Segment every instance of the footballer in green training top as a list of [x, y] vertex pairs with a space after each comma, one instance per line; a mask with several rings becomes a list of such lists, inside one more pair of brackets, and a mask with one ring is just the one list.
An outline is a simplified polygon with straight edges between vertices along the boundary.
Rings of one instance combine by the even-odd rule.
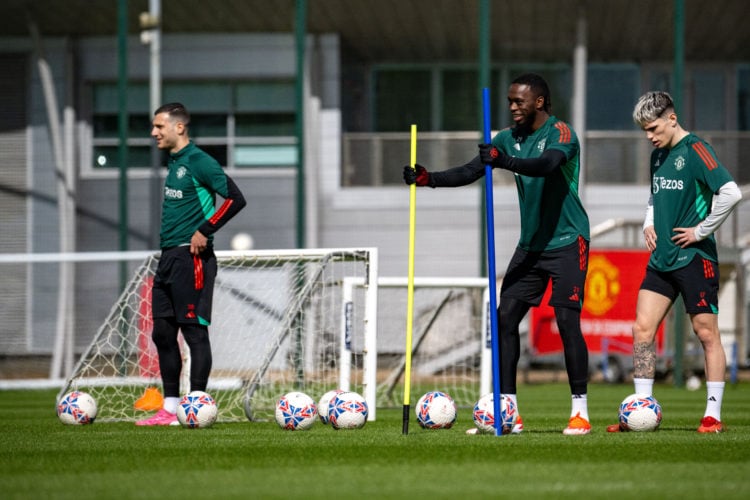
[[[451, 187], [469, 184], [485, 175], [485, 165], [514, 171], [520, 207], [521, 236], [502, 282], [498, 312], [500, 347], [500, 392], [519, 407], [517, 399], [517, 367], [520, 355], [519, 324], [531, 307], [539, 305], [548, 284], [552, 280], [552, 292], [550, 303], [554, 308], [563, 346], [572, 402], [570, 417], [563, 433], [567, 435], [585, 435], [591, 431], [587, 407], [588, 350], [580, 328], [580, 315], [584, 298], [584, 286], [588, 268], [589, 220], [578, 194], [580, 159], [580, 147], [575, 133], [569, 125], [551, 114], [551, 98], [547, 82], [537, 74], [525, 74], [512, 81], [507, 93], [508, 107], [515, 125], [498, 133], [490, 144], [479, 144], [479, 155], [464, 165], [437, 172], [430, 172], [421, 165], [404, 167], [404, 179], [407, 184], [435, 187]], [[520, 416], [512, 432], [521, 432], [525, 426]]]
[[[705, 219], [710, 212], [713, 195], [725, 184], [733, 181], [732, 177], [724, 166], [719, 162], [715, 153], [710, 145], [692, 133], [688, 134], [672, 147], [661, 146], [652, 153], [651, 160], [652, 197], [655, 230], [657, 234], [669, 235], [675, 227], [695, 227]], [[686, 266], [697, 253], [714, 262], [718, 261], [717, 249], [713, 234], [707, 234], [706, 237], [684, 248], [673, 244], [657, 244], [651, 255], [649, 266], [662, 271], [669, 271]]]
[[[165, 182], [160, 235], [161, 254], [152, 285], [152, 313], [153, 323], [152, 338], [157, 350], [164, 394], [162, 404], [157, 413], [135, 423], [140, 426], [165, 426], [178, 424], [176, 414], [180, 393], [180, 378], [183, 366], [178, 337], [180, 331], [190, 351], [190, 391], [205, 391], [212, 365], [212, 354], [208, 329], [211, 319], [214, 284], [217, 272], [217, 263], [213, 248], [213, 234], [222, 227], [247, 204], [239, 188], [215, 160], [193, 143], [189, 136], [190, 115], [184, 105], [175, 102], [164, 105], [155, 110], [151, 134], [158, 148], [169, 153], [167, 176]], [[223, 201], [219, 208], [215, 209], [216, 195], [222, 196]], [[145, 395], [135, 403], [137, 409], [143, 402]]]
[[[716, 244], [713, 234], [728, 216], [741, 198], [741, 191], [708, 143], [680, 126], [672, 97], [665, 91], [651, 91], [640, 97], [633, 111], [633, 119], [643, 130], [655, 149], [650, 160], [651, 186], [643, 228], [645, 244], [651, 254], [638, 294], [633, 332], [634, 392], [652, 397], [656, 368], [656, 331], [680, 294], [693, 329], [703, 349], [707, 393], [705, 411], [697, 430], [701, 433], [715, 433], [724, 431], [721, 413], [726, 365], [726, 357], [718, 325], [719, 268]], [[628, 430], [621, 424], [607, 426], [607, 432], [620, 432]]]
[[538, 159], [546, 150], [558, 150], [564, 155], [565, 160], [558, 168], [545, 172], [542, 165], [539, 172], [534, 172], [534, 166], [527, 167], [526, 171], [518, 171], [514, 177], [517, 185], [521, 214], [521, 234], [518, 246], [532, 252], [550, 250], [568, 245], [579, 237], [589, 240], [589, 221], [578, 194], [578, 183], [580, 166], [579, 153], [580, 147], [576, 135], [567, 123], [551, 115], [537, 131], [518, 127], [504, 129], [497, 134], [492, 141], [497, 150], [507, 155], [508, 168], [519, 159]]

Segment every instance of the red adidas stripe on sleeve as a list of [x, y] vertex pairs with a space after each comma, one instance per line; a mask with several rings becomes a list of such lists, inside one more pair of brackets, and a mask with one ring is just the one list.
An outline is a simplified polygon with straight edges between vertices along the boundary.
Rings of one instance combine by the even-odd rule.
[[553, 125], [557, 128], [560, 134], [559, 143], [564, 144], [570, 143], [571, 139], [571, 132], [569, 127], [563, 122], [558, 122]]
[[702, 160], [709, 171], [715, 169], [718, 165], [718, 163], [714, 157], [706, 147], [703, 143], [697, 142], [692, 145], [693, 149], [699, 156]]
[[233, 202], [231, 199], [227, 199], [209, 220], [210, 223], [214, 225], [224, 216], [231, 206]]

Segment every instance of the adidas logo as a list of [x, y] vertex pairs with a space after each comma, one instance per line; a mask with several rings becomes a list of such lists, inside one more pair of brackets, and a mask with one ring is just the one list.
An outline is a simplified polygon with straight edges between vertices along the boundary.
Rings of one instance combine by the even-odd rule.
[[715, 402], [717, 401], [715, 397], [713, 396], [712, 396], [708, 398], [708, 401]]

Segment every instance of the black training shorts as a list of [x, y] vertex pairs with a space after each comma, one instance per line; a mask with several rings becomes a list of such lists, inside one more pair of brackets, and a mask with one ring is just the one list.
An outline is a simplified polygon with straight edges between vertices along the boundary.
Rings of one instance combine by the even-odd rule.
[[719, 268], [718, 264], [697, 254], [688, 265], [673, 271], [663, 272], [647, 267], [645, 276], [639, 289], [652, 291], [668, 297], [673, 303], [680, 293], [685, 305], [685, 309], [688, 314], [694, 314], [709, 313], [718, 314]]
[[198, 256], [193, 256], [190, 252], [190, 246], [180, 246], [163, 249], [153, 282], [152, 299], [152, 310], [153, 318], [167, 318], [174, 317], [177, 323], [199, 324], [208, 325], [211, 319], [212, 303], [214, 283], [217, 271], [217, 264], [215, 254], [211, 248], [206, 249]]
[[542, 252], [530, 252], [517, 248], [510, 262], [501, 286], [501, 297], [513, 298], [536, 306], [540, 304], [550, 278], [552, 281], [552, 293], [549, 304], [554, 307], [565, 307], [581, 310], [584, 297], [584, 288], [588, 266], [589, 245], [585, 239], [579, 236], [576, 242], [558, 249]]

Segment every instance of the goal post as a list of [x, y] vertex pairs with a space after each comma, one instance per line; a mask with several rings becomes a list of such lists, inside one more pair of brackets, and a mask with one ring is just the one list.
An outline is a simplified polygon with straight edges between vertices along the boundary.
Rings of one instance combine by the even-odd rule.
[[[351, 329], [359, 337], [351, 339], [347, 358], [339, 352], [344, 326], [341, 307], [344, 281], [353, 277], [365, 284], [362, 295], [351, 298], [362, 311], [377, 307], [377, 248], [236, 251], [216, 251], [218, 270], [214, 291], [212, 323], [209, 328], [213, 355], [213, 365], [207, 389], [218, 402], [219, 421], [272, 420], [276, 401], [287, 391], [304, 391], [316, 400], [325, 392], [343, 384], [342, 374], [346, 374], [349, 389], [362, 393], [375, 413], [375, 372], [377, 368], [377, 349], [368, 348], [376, 337], [377, 322], [374, 315], [366, 312], [360, 324]], [[59, 396], [74, 388], [91, 393], [99, 405], [98, 421], [131, 421], [144, 417], [133, 405], [148, 387], [161, 385], [155, 348], [151, 339], [150, 284], [159, 260], [157, 254], [147, 258], [135, 272], [61, 390]], [[190, 350], [181, 342], [187, 372]], [[189, 390], [187, 378], [183, 372], [181, 394]]]

